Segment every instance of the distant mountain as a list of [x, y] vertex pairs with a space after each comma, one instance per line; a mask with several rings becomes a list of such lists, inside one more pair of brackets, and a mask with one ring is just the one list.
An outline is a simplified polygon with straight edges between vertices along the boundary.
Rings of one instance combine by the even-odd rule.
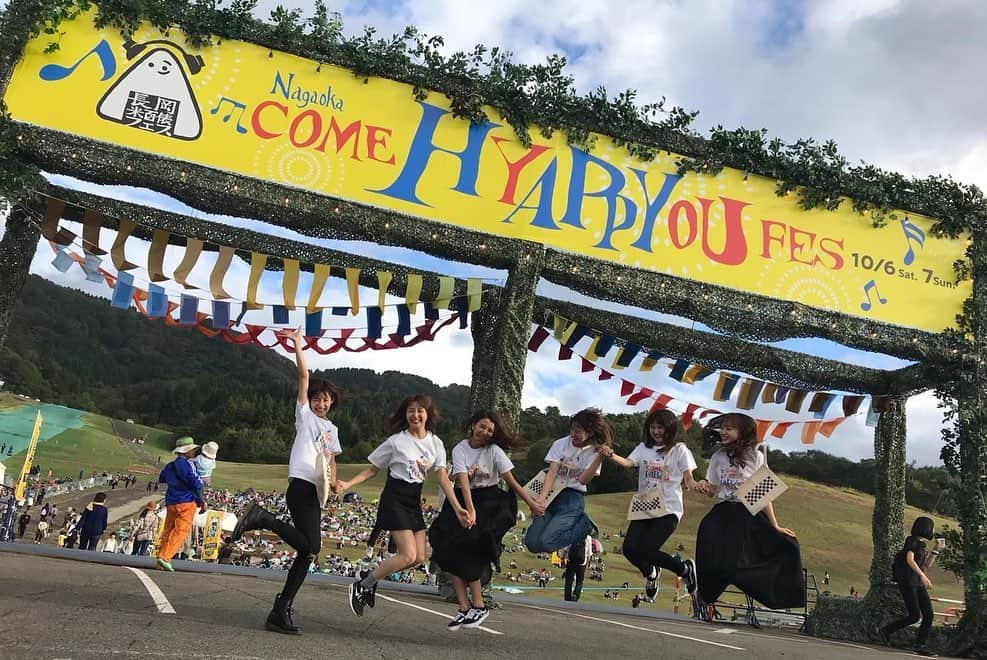
[[[136, 310], [122, 311], [111, 308], [107, 300], [58, 286], [32, 275], [21, 292], [4, 349], [0, 353], [0, 376], [8, 390], [121, 419], [132, 418], [141, 423], [220, 442], [226, 459], [245, 461], [285, 461], [293, 436], [293, 405], [296, 382], [294, 363], [278, 354], [254, 345], [236, 345], [206, 337], [193, 328], [176, 328], [142, 317]], [[332, 416], [346, 442], [347, 458], [362, 459], [382, 437], [383, 412], [407, 394], [421, 392], [433, 396], [445, 419], [439, 434], [449, 440], [460, 437], [459, 422], [466, 414], [470, 389], [459, 385], [440, 387], [422, 377], [394, 372], [382, 374], [360, 369], [338, 369], [322, 375], [342, 387], [345, 404]]]

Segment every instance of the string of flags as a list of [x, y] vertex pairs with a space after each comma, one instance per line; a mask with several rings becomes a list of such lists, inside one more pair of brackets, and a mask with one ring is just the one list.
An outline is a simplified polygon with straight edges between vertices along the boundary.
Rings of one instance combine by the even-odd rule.
[[[559, 343], [558, 360], [569, 360], [578, 356], [583, 374], [596, 373], [599, 382], [615, 379], [615, 371], [628, 368], [635, 357], [644, 355], [639, 371], [652, 371], [659, 362], [665, 362], [675, 380], [688, 384], [693, 384], [713, 375], [714, 370], [677, 359], [663, 360], [663, 355], [628, 342], [609, 336], [554, 314], [552, 331], [542, 325], [537, 326], [528, 342], [528, 350], [538, 352], [550, 336]], [[811, 403], [817, 400], [813, 395], [809, 408], [815, 418], [796, 420], [755, 419], [758, 440], [763, 441], [768, 437], [783, 438], [793, 426], [800, 425], [802, 444], [813, 444], [817, 434], [828, 438], [849, 417], [857, 412], [865, 397], [845, 395], [842, 416], [826, 419], [825, 412], [836, 395], [829, 393], [815, 393], [827, 395], [826, 405]], [[625, 378], [620, 378], [620, 396], [631, 406], [649, 404], [650, 410], [672, 408], [679, 412], [683, 428], [687, 430], [696, 422], [701, 423], [704, 418], [725, 412], [705, 405], [678, 400], [672, 396], [635, 383]], [[746, 377], [738, 391], [739, 409], [748, 410], [753, 408], [759, 394], [765, 403], [765, 391], [770, 392], [771, 402], [786, 402], [786, 410], [798, 413], [808, 394], [804, 391], [785, 388], [784, 397], [780, 394], [781, 386]], [[714, 392], [714, 401], [727, 401], [742, 377], [735, 374], [720, 373]], [[866, 425], [874, 426], [890, 401], [890, 397], [872, 397]], [[591, 343], [585, 354], [577, 354], [573, 349], [580, 340], [592, 336]], [[608, 370], [596, 362], [607, 355], [617, 345], [618, 350]], [[799, 404], [793, 411], [787, 404], [789, 396]]]
[[[115, 275], [99, 267], [93, 269], [88, 257], [51, 245], [56, 252], [56, 260], [67, 260], [68, 265], [78, 265], [86, 274], [87, 280], [104, 282], [112, 291], [111, 307], [127, 310], [132, 303], [146, 318], [161, 318], [166, 325], [193, 327], [209, 338], [220, 337], [229, 343], [240, 344], [253, 343], [266, 348], [278, 346], [289, 352], [295, 350], [289, 340], [274, 333], [274, 341], [268, 342], [261, 337], [265, 332], [274, 329], [269, 326], [243, 323], [244, 332], [233, 331], [229, 328], [240, 323], [231, 321], [229, 301], [213, 301], [212, 315], [199, 311], [197, 298], [183, 295], [180, 303], [171, 301], [160, 286], [152, 285], [146, 290], [136, 286], [132, 273], [122, 272]], [[382, 341], [382, 326], [380, 310], [375, 307], [366, 307], [368, 325], [365, 337], [354, 336], [357, 328], [340, 328], [337, 337], [326, 336], [326, 330], [321, 327], [321, 310], [306, 315], [303, 349], [327, 355], [340, 351], [357, 352], [411, 347], [426, 341], [432, 341], [440, 331], [459, 319], [461, 329], [467, 327], [468, 312], [463, 304], [454, 313], [441, 320], [438, 308], [425, 301], [425, 322], [411, 330], [410, 313], [405, 306], [398, 306], [400, 319], [396, 331], [388, 334], [386, 341]], [[180, 316], [176, 319], [172, 316], [177, 310]]]
[[[297, 260], [284, 258], [281, 286], [283, 300], [274, 304], [257, 301], [258, 287], [270, 255], [251, 252], [246, 301], [237, 301], [224, 289], [224, 282], [235, 252], [234, 247], [217, 245], [218, 255], [209, 276], [209, 291], [214, 302], [241, 302], [244, 310], [251, 311], [271, 307], [274, 325], [287, 323], [288, 313], [302, 307], [308, 316], [328, 309], [332, 315], [358, 315], [360, 311], [375, 308], [382, 314], [387, 307], [398, 307], [399, 324], [403, 321], [405, 311], [410, 314], [416, 313], [424, 286], [424, 275], [408, 274], [404, 303], [397, 305], [385, 305], [386, 292], [394, 276], [387, 271], [377, 271], [378, 293], [375, 305], [362, 304], [359, 295], [359, 283], [362, 270], [357, 268], [342, 268], [349, 304], [329, 306], [319, 304], [332, 268], [324, 264], [312, 264], [313, 278], [306, 302], [300, 303], [298, 288], [302, 264]], [[154, 291], [160, 299], [162, 292], [159, 283], [171, 280], [181, 285], [185, 291], [199, 288], [189, 282], [189, 277], [205, 248], [205, 243], [198, 239], [183, 237], [186, 243], [183, 257], [170, 278], [164, 272], [164, 253], [173, 233], [155, 227], [148, 252], [146, 267], [150, 283], [149, 291]], [[479, 278], [466, 278], [465, 295], [454, 295], [456, 278], [448, 276], [437, 276], [437, 294], [434, 300], [423, 303], [428, 314], [430, 306], [438, 310], [453, 309], [460, 313], [464, 306], [467, 313], [478, 311], [482, 305], [483, 280]], [[67, 203], [49, 197], [40, 229], [43, 236], [58, 247], [53, 265], [63, 273], [70, 267], [73, 258], [64, 250], [78, 242], [76, 233], [58, 225]], [[104, 215], [91, 209], [84, 209], [81, 245], [85, 256], [85, 270], [90, 281], [99, 281], [98, 270], [107, 252], [98, 246]], [[126, 244], [137, 226], [133, 221], [119, 218], [117, 234], [109, 253], [113, 265], [120, 274], [139, 268], [138, 264], [128, 261], [126, 254]]]

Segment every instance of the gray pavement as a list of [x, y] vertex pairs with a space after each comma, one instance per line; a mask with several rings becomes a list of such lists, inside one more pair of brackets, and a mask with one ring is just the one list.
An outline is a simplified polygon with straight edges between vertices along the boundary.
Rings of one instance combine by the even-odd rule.
[[705, 624], [665, 613], [502, 596], [503, 607], [493, 612], [481, 630], [446, 631], [445, 626], [455, 607], [437, 598], [431, 588], [383, 583], [376, 607], [358, 619], [348, 609], [344, 579], [313, 574], [295, 598], [296, 620], [303, 628], [303, 635], [289, 636], [265, 631], [262, 624], [284, 577], [284, 572], [176, 561], [177, 573], [154, 571], [151, 559], [22, 544], [0, 544], [0, 657], [12, 659], [83, 659], [137, 657], [214, 659], [321, 658], [441, 659], [450, 658], [626, 658], [661, 657], [714, 659], [799, 657], [826, 660], [892, 659], [910, 654], [865, 646], [810, 638], [793, 632], [756, 630], [740, 625]]

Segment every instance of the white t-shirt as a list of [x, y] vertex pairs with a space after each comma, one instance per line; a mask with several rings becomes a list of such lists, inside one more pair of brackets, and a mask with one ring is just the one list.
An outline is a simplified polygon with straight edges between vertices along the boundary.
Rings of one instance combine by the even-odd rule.
[[337, 427], [330, 421], [314, 414], [307, 403], [296, 403], [295, 416], [296, 435], [292, 446], [289, 463], [289, 478], [299, 478], [316, 485], [321, 478], [316, 469], [317, 452], [323, 447], [334, 456], [342, 453]]
[[430, 468], [435, 471], [446, 466], [446, 455], [444, 446], [440, 439], [429, 431], [423, 439], [416, 438], [405, 430], [390, 436], [369, 455], [367, 460], [379, 469], [388, 471], [392, 477], [411, 483], [423, 483]]
[[719, 449], [714, 453], [709, 462], [706, 474], [706, 480], [711, 484], [718, 486], [716, 495], [718, 499], [726, 501], [738, 501], [735, 491], [759, 468], [766, 462], [763, 453], [754, 449], [748, 450], [744, 467], [731, 465], [727, 452], [723, 449]]
[[471, 489], [482, 488], [497, 485], [501, 475], [514, 469], [514, 465], [501, 447], [492, 443], [479, 448], [472, 448], [467, 440], [463, 440], [452, 449], [452, 475], [467, 473]]
[[[570, 436], [564, 436], [554, 442], [545, 457], [545, 463], [560, 462], [555, 481], [563, 487], [571, 488], [583, 492], [587, 490], [587, 486], [579, 481], [579, 477], [590, 465], [597, 456], [596, 445], [588, 443], [582, 447], [575, 447], [572, 443]], [[594, 476], [601, 474], [602, 462], [597, 467]]]
[[696, 469], [697, 465], [691, 452], [682, 442], [674, 444], [669, 450], [656, 445], [648, 449], [644, 443], [639, 443], [627, 458], [639, 468], [639, 477], [638, 492], [643, 492], [661, 486], [664, 495], [666, 510], [681, 519], [684, 511], [683, 504], [682, 482], [684, 473]]

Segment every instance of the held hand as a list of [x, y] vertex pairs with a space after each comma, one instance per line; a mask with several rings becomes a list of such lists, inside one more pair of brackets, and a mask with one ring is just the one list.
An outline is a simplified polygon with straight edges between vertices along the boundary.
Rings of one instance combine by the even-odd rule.
[[463, 528], [468, 529], [472, 526], [470, 520], [469, 513], [465, 509], [461, 508], [457, 508], [455, 512], [460, 524]]
[[541, 510], [542, 513], [538, 515], [543, 515], [547, 507], [545, 500], [545, 495], [541, 495], [536, 502], [537, 508]]
[[532, 516], [536, 517], [544, 515], [545, 511], [545, 507], [543, 503], [539, 500], [533, 500], [529, 505]]
[[476, 519], [477, 521], [476, 513], [475, 509], [467, 509], [469, 523], [470, 527], [476, 526]]
[[607, 445], [601, 445], [595, 450], [605, 458], [609, 458], [613, 456], [614, 452], [613, 448]]
[[340, 494], [345, 491], [349, 488], [349, 484], [346, 481], [338, 480], [331, 484], [331, 488], [334, 494]]
[[696, 491], [708, 496], [711, 496], [713, 493], [711, 485], [707, 480], [704, 479], [697, 482], [696, 481], [695, 488]]

